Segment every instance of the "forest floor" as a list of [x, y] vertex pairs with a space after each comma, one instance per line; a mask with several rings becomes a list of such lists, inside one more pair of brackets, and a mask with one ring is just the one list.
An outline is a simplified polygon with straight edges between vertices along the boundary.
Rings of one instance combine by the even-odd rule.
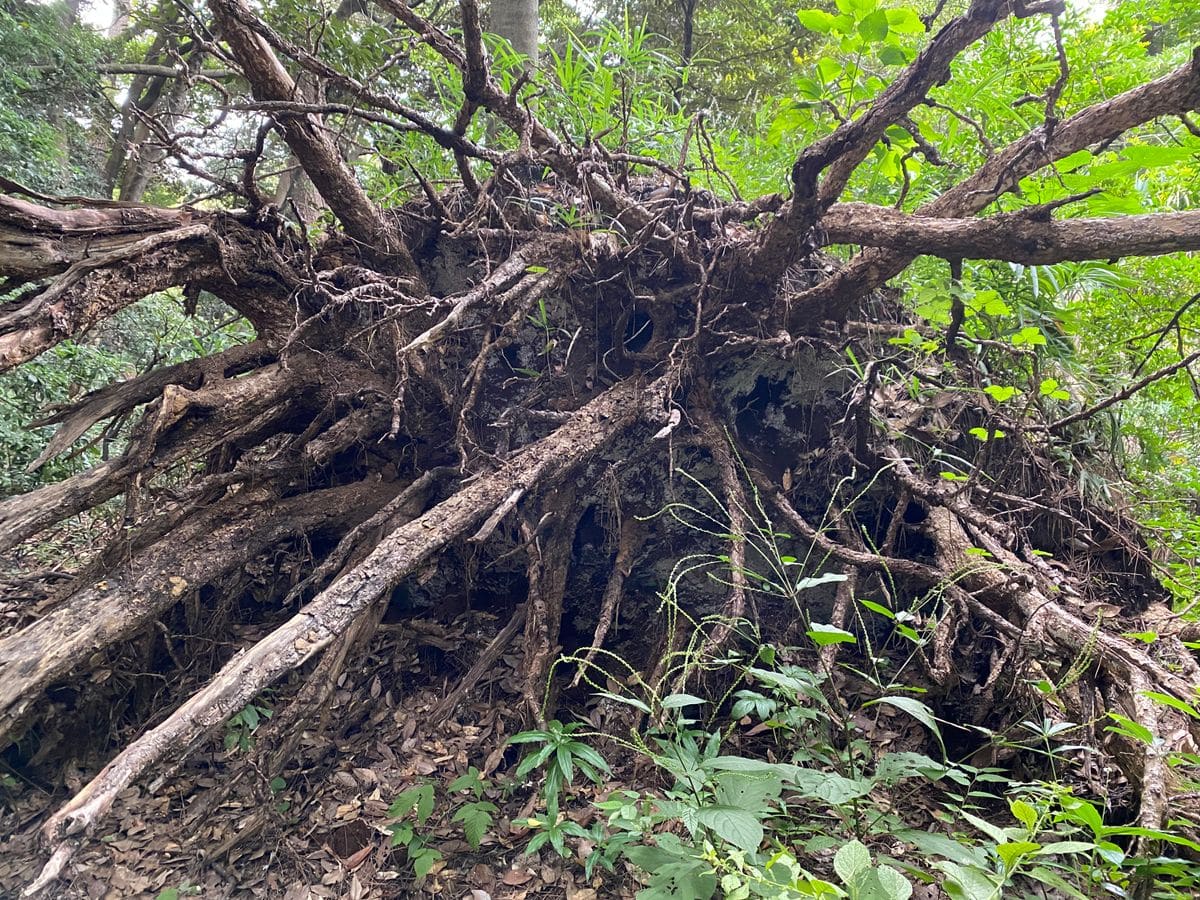
[[[246, 725], [230, 727], [161, 784], [128, 789], [101, 833], [82, 847], [54, 894], [60, 898], [259, 897], [283, 899], [416, 897], [512, 900], [541, 897], [593, 900], [598, 897], [632, 896], [637, 885], [583, 880], [581, 864], [547, 851], [529, 858], [522, 855], [529, 833], [511, 823], [531, 813], [535, 784], [503, 784], [502, 774], [520, 755], [506, 739], [527, 725], [520, 710], [520, 647], [511, 647], [454, 712], [436, 721], [429, 716], [504, 623], [487, 612], [468, 612], [447, 623], [422, 618], [382, 623], [366, 656], [343, 673], [327, 710], [327, 727], [306, 729], [281, 783], [270, 784], [246, 761], [257, 740]], [[0, 897], [16, 897], [46, 861], [36, 842], [38, 827], [66, 794], [10, 777], [0, 799]], [[388, 809], [397, 794], [422, 781], [438, 785], [438, 801], [421, 834], [445, 857], [418, 883], [403, 848], [391, 847]], [[490, 782], [484, 797], [500, 809], [477, 851], [465, 842], [444, 787], [475, 765]], [[619, 787], [585, 788], [565, 811], [586, 827], [593, 812], [586, 799]], [[266, 710], [286, 699], [287, 686], [260, 702]], [[571, 841], [572, 853], [587, 853], [586, 841]], [[247, 632], [238, 635], [247, 645], [262, 635]], [[66, 741], [60, 750], [68, 765], [72, 755]]]

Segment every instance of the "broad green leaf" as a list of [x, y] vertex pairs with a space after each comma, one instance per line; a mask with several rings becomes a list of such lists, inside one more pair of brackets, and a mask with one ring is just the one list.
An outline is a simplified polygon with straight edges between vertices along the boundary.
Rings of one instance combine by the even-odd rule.
[[807, 77], [801, 77], [796, 79], [795, 84], [796, 89], [800, 96], [812, 100], [819, 100], [825, 93], [825, 87], [815, 79]]
[[994, 850], [1004, 863], [1006, 870], [1011, 871], [1020, 859], [1035, 852], [1042, 846], [1032, 841], [1001, 842]]
[[876, 0], [836, 0], [836, 6], [842, 13], [855, 16], [861, 18], [867, 16], [875, 10], [877, 5]]
[[727, 806], [713, 806], [700, 809], [697, 815], [698, 820], [725, 840], [748, 853], [756, 851], [762, 842], [764, 835], [762, 824], [751, 812], [740, 808]]
[[790, 781], [796, 788], [798, 792], [812, 799], [820, 800], [833, 806], [841, 806], [870, 792], [872, 785], [867, 779], [853, 780], [836, 774], [823, 772], [811, 769], [797, 769]]
[[940, 886], [954, 900], [999, 900], [1002, 896], [1000, 886], [987, 871], [971, 866], [963, 866], [949, 861], [939, 861], [933, 865], [948, 877]]
[[984, 392], [999, 402], [1004, 402], [1010, 399], [1017, 394], [1017, 388], [1010, 386], [993, 384], [984, 388]]
[[442, 854], [435, 849], [424, 847], [409, 852], [414, 872], [418, 879], [423, 878], [431, 871], [434, 865], [442, 859]]
[[889, 20], [885, 11], [877, 9], [866, 16], [858, 23], [858, 33], [867, 41], [877, 43], [885, 40], [889, 30]]
[[1038, 816], [1036, 811], [1031, 805], [1024, 801], [1019, 799], [1011, 799], [1009, 803], [1010, 810], [1016, 819], [1024, 825], [1030, 832], [1034, 831], [1037, 821]]
[[[907, 900], [912, 896], [913, 890], [911, 883], [897, 870], [887, 865], [881, 865], [869, 873], [874, 884], [868, 883], [863, 886], [868, 889], [879, 889], [876, 895], [882, 900]], [[866, 900], [867, 894], [865, 890], [862, 896]]]
[[978, 868], [986, 865], [986, 857], [979, 848], [966, 845], [938, 832], [925, 831], [914, 829], [904, 829], [895, 832], [895, 837], [916, 848], [918, 852], [929, 857], [938, 856], [966, 867]]
[[822, 33], [828, 33], [834, 29], [835, 16], [823, 10], [817, 9], [802, 9], [797, 12], [797, 16], [803, 28]]
[[1036, 326], [1026, 326], [1012, 336], [1011, 343], [1015, 346], [1034, 346], [1045, 345], [1047, 341], [1040, 328]]
[[841, 847], [834, 856], [833, 862], [834, 870], [846, 885], [852, 885], [859, 874], [871, 867], [871, 859], [869, 849], [858, 840], [852, 840]]
[[916, 10], [910, 7], [901, 7], [885, 10], [890, 30], [899, 33], [924, 33], [926, 29]]

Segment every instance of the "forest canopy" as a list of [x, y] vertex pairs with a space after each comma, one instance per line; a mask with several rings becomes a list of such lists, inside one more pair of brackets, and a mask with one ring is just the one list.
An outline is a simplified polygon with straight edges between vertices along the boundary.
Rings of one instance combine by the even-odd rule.
[[0, 863], [0, 890], [31, 896], [524, 896], [542, 888], [575, 897], [1183, 897], [1200, 890], [1199, 468], [1200, 436], [1200, 9], [1188, 0], [1077, 4], [1060, 0], [838, 0], [801, 7], [773, 0], [491, 0], [29, 2], [0, 0], [0, 819], [13, 860]]

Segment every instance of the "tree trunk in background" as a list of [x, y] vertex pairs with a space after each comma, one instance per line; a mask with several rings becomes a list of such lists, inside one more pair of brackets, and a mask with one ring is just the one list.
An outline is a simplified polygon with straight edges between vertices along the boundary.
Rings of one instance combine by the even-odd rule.
[[509, 41], [514, 50], [527, 57], [529, 67], [536, 67], [538, 59], [538, 0], [494, 0], [491, 9], [491, 31]]

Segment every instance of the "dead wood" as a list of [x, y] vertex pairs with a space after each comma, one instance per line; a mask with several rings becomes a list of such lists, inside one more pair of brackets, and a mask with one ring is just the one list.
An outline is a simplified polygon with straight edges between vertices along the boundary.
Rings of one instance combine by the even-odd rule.
[[[158, 291], [212, 292], [253, 325], [255, 342], [108, 386], [34, 423], [62, 425], [30, 469], [67, 450], [99, 423], [124, 416], [120, 455], [86, 472], [0, 502], [0, 553], [121, 495], [122, 527], [66, 589], [17, 606], [21, 627], [0, 641], [0, 735], [35, 735], [43, 699], [124, 653], [150, 665], [148, 634], [165, 631], [177, 604], [196, 622], [211, 614], [199, 592], [227, 606], [254, 591], [266, 637], [245, 642], [204, 687], [139, 725], [137, 740], [107, 749], [108, 764], [43, 825], [51, 860], [31, 890], [49, 885], [129, 785], [186, 757], [265, 688], [298, 669], [298, 694], [266, 731], [250, 768], [276, 773], [382, 615], [411, 603], [429, 613], [477, 589], [511, 618], [432, 716], [446, 716], [524, 628], [522, 691], [529, 714], [544, 717], [558, 687], [552, 664], [565, 643], [588, 666], [648, 652], [627, 674], [654, 683], [685, 679], [720, 649], [751, 650], [740, 622], [785, 636], [812, 620], [868, 635], [855, 603], [866, 592], [922, 618], [929, 638], [918, 651], [931, 703], [1004, 719], [1013, 703], [1040, 704], [1020, 673], [1062, 683], [1068, 713], [1092, 722], [1110, 707], [1152, 724], [1165, 741], [1149, 751], [1118, 740], [1102, 749], [1141, 794], [1131, 817], [1153, 829], [1170, 814], [1169, 753], [1194, 747], [1191, 725], [1146, 701], [1149, 690], [1189, 703], [1200, 669], [1175, 635], [1159, 639], [1169, 664], [1121, 635], [1166, 599], [1136, 534], [1117, 510], [1096, 507], [1051, 461], [1066, 433], [1160, 377], [1159, 372], [1059, 422], [1004, 421], [1015, 439], [978, 455], [959, 438], [970, 426], [1002, 416], [979, 399], [978, 373], [953, 351], [935, 376], [886, 340], [920, 325], [879, 288], [920, 254], [1036, 262], [1198, 250], [1194, 211], [1106, 220], [1052, 219], [1053, 208], [976, 217], [1026, 178], [1070, 154], [1200, 103], [1199, 63], [1029, 132], [912, 214], [839, 201], [858, 166], [893, 126], [905, 127], [960, 54], [1006, 18], [1059, 13], [1062, 4], [972, 0], [879, 97], [793, 159], [789, 193], [729, 203], [691, 187], [689, 169], [560, 136], [491, 74], [475, 0], [461, 2], [461, 38], [397, 0], [377, 4], [462, 77], [464, 103], [450, 128], [345, 73], [271, 27], [244, 0], [213, 0], [222, 56], [254, 95], [227, 108], [265, 119], [239, 183], [216, 181], [235, 213], [0, 195], [0, 370], [14, 367]], [[422, 198], [387, 211], [362, 188], [325, 121], [333, 116], [427, 137], [454, 157], [463, 184], [442, 193], [419, 171]], [[296, 177], [310, 179], [337, 223], [319, 239], [266, 205], [255, 170], [271, 128], [282, 134]], [[754, 579], [753, 540], [783, 529], [806, 574], [844, 574], [836, 593], [780, 597]], [[696, 552], [721, 564], [683, 601], [663, 610], [639, 571]], [[513, 133], [516, 150], [503, 152], [468, 139], [473, 116], [485, 113]], [[698, 534], [653, 512], [712, 503], [713, 532]], [[902, 383], [954, 381], [929, 407], [907, 403]], [[966, 485], [938, 477], [937, 452], [974, 460]], [[256, 578], [286, 548], [298, 557], [286, 580]], [[863, 247], [845, 266], [814, 251], [832, 242]], [[1092, 614], [1093, 604], [1115, 595], [1121, 628]], [[832, 645], [818, 655], [825, 670], [862, 649]], [[889, 320], [828, 328], [869, 307]], [[138, 77], [170, 79], [177, 69], [147, 62]], [[867, 364], [860, 380], [846, 375], [846, 347]], [[677, 466], [704, 476], [694, 484], [675, 477]], [[127, 156], [132, 123], [113, 159]]]

